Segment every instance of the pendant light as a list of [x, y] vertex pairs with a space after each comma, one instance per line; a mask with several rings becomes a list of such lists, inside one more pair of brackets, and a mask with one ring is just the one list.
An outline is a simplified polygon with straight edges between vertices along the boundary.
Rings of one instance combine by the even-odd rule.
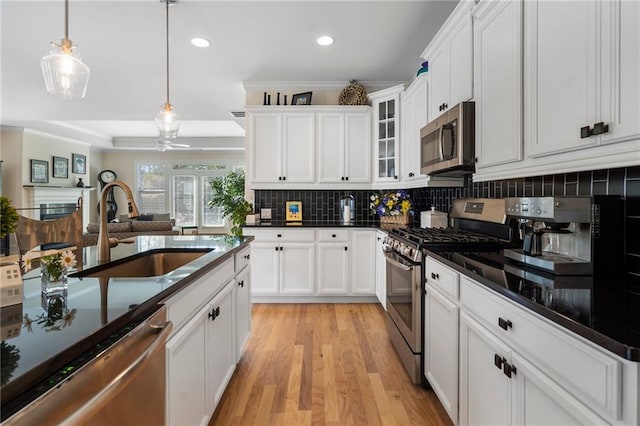
[[68, 20], [69, 0], [65, 0], [65, 32], [64, 37], [59, 44], [51, 42], [51, 47], [50, 54], [45, 56], [41, 60], [41, 66], [46, 87], [48, 93], [67, 99], [83, 99], [85, 95], [89, 77], [90, 71], [87, 65], [82, 62], [77, 48], [68, 37]]
[[175, 4], [178, 0], [159, 0], [166, 5], [166, 77], [166, 103], [161, 108], [155, 119], [156, 125], [161, 139], [172, 139], [176, 138], [180, 124], [180, 120], [173, 110], [173, 108], [170, 103], [169, 90], [169, 8], [170, 4]]

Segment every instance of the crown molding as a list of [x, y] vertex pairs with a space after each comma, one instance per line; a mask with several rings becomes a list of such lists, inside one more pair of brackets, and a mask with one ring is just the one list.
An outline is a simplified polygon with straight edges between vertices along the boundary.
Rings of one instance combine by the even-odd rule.
[[[246, 91], [281, 90], [343, 90], [351, 81], [294, 81], [290, 82], [276, 81], [251, 81], [242, 83]], [[369, 90], [375, 91], [387, 88], [401, 84], [408, 84], [407, 81], [357, 81]]]

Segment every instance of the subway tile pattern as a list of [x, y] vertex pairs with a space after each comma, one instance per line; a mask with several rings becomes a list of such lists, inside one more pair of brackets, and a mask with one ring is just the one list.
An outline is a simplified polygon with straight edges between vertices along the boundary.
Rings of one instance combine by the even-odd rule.
[[255, 210], [259, 212], [261, 208], [272, 208], [272, 221], [284, 221], [286, 201], [302, 201], [302, 221], [317, 222], [340, 222], [340, 199], [346, 192], [354, 196], [356, 205], [355, 216], [356, 222], [366, 224], [375, 224], [378, 220], [375, 216], [371, 216], [368, 209], [369, 198], [373, 191], [361, 190], [347, 191], [325, 190], [310, 190], [306, 191], [296, 190], [256, 190], [254, 197]]
[[[413, 200], [414, 210], [418, 212], [429, 209], [434, 205], [437, 211], [449, 212], [454, 199], [464, 197], [500, 198], [518, 196], [609, 195], [621, 195], [625, 197], [625, 225], [626, 245], [625, 249], [627, 285], [630, 290], [629, 297], [640, 299], [640, 166], [589, 171], [474, 183], [468, 178], [462, 188], [422, 188], [409, 190]], [[260, 208], [271, 208], [273, 220], [282, 222], [285, 218], [285, 201], [302, 201], [303, 217], [304, 221], [325, 222], [339, 222], [339, 201], [345, 191], [321, 190], [301, 191], [255, 190], [255, 206], [258, 212]], [[373, 191], [350, 191], [356, 200], [356, 221], [369, 224], [378, 223], [378, 218], [369, 214], [369, 198]], [[416, 214], [414, 224], [419, 224], [419, 214]]]

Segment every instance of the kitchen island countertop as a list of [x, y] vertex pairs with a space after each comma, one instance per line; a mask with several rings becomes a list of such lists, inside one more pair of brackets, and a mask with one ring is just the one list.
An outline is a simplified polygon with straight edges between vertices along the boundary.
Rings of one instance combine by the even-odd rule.
[[[121, 331], [144, 319], [157, 310], [161, 302], [220, 264], [250, 243], [254, 237], [204, 236], [139, 236], [133, 244], [122, 244], [111, 249], [113, 261], [149, 251], [167, 249], [210, 250], [200, 257], [164, 275], [152, 277], [134, 278], [105, 278], [75, 277], [73, 272], [68, 275], [68, 290], [43, 294], [39, 269], [27, 272], [23, 278], [23, 302], [2, 308], [0, 324], [2, 328], [2, 417], [9, 415], [7, 408], [25, 397], [32, 399], [43, 393], [57, 380], [64, 379], [64, 375], [70, 373], [69, 368], [76, 368], [79, 356], [88, 352], [97, 354], [107, 341]], [[83, 248], [84, 271], [97, 265], [97, 245]]]

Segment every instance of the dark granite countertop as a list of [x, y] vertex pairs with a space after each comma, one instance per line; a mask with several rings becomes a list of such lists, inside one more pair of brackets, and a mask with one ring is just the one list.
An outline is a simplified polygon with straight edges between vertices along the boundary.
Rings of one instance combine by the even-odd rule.
[[629, 315], [636, 315], [640, 307], [626, 306], [624, 294], [612, 281], [623, 277], [573, 276], [560, 276], [544, 273], [523, 265], [516, 264], [498, 254], [439, 252], [427, 251], [427, 255], [443, 263], [495, 292], [573, 332], [615, 354], [630, 361], [640, 362], [640, 336], [637, 331], [632, 330], [632, 319]]
[[270, 221], [262, 221], [255, 224], [244, 224], [243, 227], [248, 228], [375, 228], [380, 229], [379, 224], [373, 223], [358, 222], [347, 224], [339, 222], [312, 222], [308, 221], [298, 222]]
[[[252, 241], [254, 237], [200, 236], [140, 236], [131, 244], [122, 244], [112, 249], [112, 262], [147, 251], [166, 249], [195, 250], [212, 250], [195, 260], [162, 276], [139, 278], [77, 278], [70, 272], [67, 291], [43, 294], [39, 269], [28, 272], [23, 278], [23, 302], [2, 308], [0, 325], [2, 329], [2, 417], [6, 418], [16, 399], [22, 400], [27, 393], [32, 400], [50, 387], [47, 382], [53, 380], [66, 365], [88, 351], [92, 351], [107, 338], [130, 324], [142, 321], [158, 309], [162, 301], [223, 262]], [[98, 265], [96, 246], [84, 247], [83, 257], [85, 270]], [[50, 315], [53, 305], [60, 311], [57, 315]]]

